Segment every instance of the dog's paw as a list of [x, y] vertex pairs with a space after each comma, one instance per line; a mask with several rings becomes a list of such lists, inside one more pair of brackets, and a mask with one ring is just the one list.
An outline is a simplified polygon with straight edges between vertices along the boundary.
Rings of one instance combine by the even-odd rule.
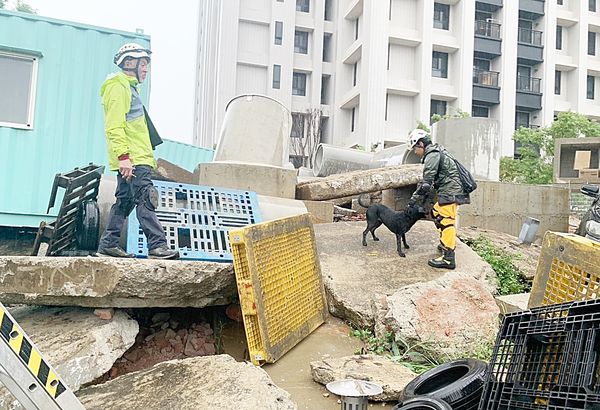
[[404, 244], [404, 248], [406, 249], [410, 249], [410, 247], [406, 244]]
[[367, 243], [365, 242], [362, 243], [363, 246], [367, 246]]
[[407, 256], [403, 253], [398, 253], [400, 257], [405, 257]]
[[381, 239], [377, 238], [373, 238], [374, 241], [378, 241]]

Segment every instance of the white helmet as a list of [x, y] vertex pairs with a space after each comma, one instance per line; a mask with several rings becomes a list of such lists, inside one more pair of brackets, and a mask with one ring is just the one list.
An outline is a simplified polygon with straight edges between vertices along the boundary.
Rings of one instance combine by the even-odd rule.
[[133, 58], [135, 59], [146, 58], [150, 60], [151, 51], [136, 43], [127, 43], [122, 46], [115, 55], [113, 60], [116, 65], [120, 67], [126, 58]]
[[424, 130], [417, 128], [412, 131], [409, 135], [408, 142], [409, 149], [413, 149], [420, 139], [425, 139], [430, 141], [430, 137], [428, 132]]

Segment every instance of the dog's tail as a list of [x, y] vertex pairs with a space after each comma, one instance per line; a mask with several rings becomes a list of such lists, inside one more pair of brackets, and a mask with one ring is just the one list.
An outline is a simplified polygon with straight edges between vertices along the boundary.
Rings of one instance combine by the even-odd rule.
[[359, 205], [365, 208], [368, 208], [371, 204], [371, 199], [370, 194], [361, 194], [360, 196], [359, 194], [357, 201]]

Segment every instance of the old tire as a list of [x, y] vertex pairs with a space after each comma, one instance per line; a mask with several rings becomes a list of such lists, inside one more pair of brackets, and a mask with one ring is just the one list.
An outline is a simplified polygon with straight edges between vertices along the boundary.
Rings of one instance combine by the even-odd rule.
[[473, 359], [462, 359], [443, 364], [422, 374], [409, 383], [402, 393], [399, 402], [404, 403], [411, 399], [424, 396], [430, 398], [440, 399], [447, 403], [453, 410], [462, 410], [477, 409], [482, 394], [488, 365], [484, 361]]
[[443, 400], [421, 396], [406, 401], [402, 404], [399, 404], [393, 407], [393, 410], [413, 409], [415, 410], [419, 409], [426, 410], [452, 410], [452, 407]]
[[75, 232], [75, 238], [77, 243], [78, 249], [93, 251], [97, 250], [99, 238], [100, 215], [98, 206], [96, 201], [88, 200], [80, 203], [76, 217]]

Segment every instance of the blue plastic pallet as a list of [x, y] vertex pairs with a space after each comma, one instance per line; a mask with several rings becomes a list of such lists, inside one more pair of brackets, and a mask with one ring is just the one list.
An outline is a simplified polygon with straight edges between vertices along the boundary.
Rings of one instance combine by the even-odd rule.
[[[159, 193], [159, 204], [155, 212], [164, 229], [169, 247], [179, 251], [181, 259], [229, 262], [233, 260], [228, 235], [230, 229], [262, 222], [256, 193], [254, 192], [160, 181], [152, 181]], [[142, 231], [135, 211], [129, 215], [127, 251], [141, 258], [147, 257], [148, 252], [146, 238]]]

